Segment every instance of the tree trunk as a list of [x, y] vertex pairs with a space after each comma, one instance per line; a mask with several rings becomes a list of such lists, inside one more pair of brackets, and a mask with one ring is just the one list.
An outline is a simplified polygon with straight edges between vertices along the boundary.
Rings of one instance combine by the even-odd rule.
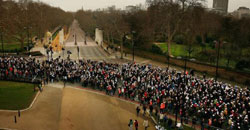
[[228, 58], [227, 61], [227, 68], [229, 68], [230, 58]]
[[201, 35], [202, 40], [202, 44], [204, 44], [202, 48], [202, 52], [206, 52], [206, 48], [205, 37], [204, 35]]
[[171, 52], [171, 46], [172, 38], [170, 37], [168, 37], [167, 48], [168, 46], [168, 55], [171, 56], [172, 55]]
[[244, 49], [240, 49], [239, 54], [239, 62], [242, 58], [242, 50]]
[[23, 41], [19, 42], [22, 44], [20, 46], [21, 50], [24, 48], [24, 42]]
[[114, 40], [112, 32], [111, 33], [111, 38], [112, 46], [114, 44]]
[[122, 34], [121, 39], [121, 43], [120, 47], [121, 55], [121, 59], [123, 59], [123, 45], [124, 39], [123, 41], [124, 37], [123, 39], [124, 36]]
[[109, 46], [110, 44], [110, 33], [107, 33], [108, 43]]

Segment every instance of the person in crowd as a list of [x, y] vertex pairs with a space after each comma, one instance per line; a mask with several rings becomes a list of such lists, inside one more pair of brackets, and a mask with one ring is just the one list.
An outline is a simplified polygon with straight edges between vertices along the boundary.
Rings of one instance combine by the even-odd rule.
[[139, 116], [140, 111], [140, 107], [138, 105], [136, 109], [137, 116]]
[[147, 129], [149, 126], [148, 120], [144, 120], [143, 125], [145, 129], [146, 130], [147, 130]]
[[134, 121], [135, 130], [138, 130], [139, 124], [137, 120]]
[[131, 118], [128, 124], [129, 130], [133, 130], [133, 120]]

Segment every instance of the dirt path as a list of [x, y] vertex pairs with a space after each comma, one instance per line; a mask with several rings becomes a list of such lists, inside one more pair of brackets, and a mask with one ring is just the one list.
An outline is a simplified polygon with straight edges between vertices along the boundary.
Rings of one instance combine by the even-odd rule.
[[9, 112], [0, 112], [0, 128], [6, 128], [22, 130], [57, 130], [58, 128], [58, 124], [60, 116], [61, 103], [62, 97], [62, 89], [53, 87], [45, 87], [43, 92], [39, 95], [32, 108], [31, 109], [21, 113], [21, 117], [17, 117], [17, 122], [15, 125], [14, 120], [14, 115], [18, 115], [17, 113]]
[[[143, 129], [142, 124], [144, 120], [140, 117], [136, 117], [135, 112], [136, 105], [120, 100], [116, 98], [104, 95], [91, 92], [85, 90], [81, 90], [73, 88], [65, 88], [63, 94], [62, 108], [61, 115], [60, 125], [59, 129], [62, 130], [91, 130], [128, 130], [128, 122], [130, 118], [134, 120], [137, 119], [139, 122], [139, 129]], [[154, 129], [151, 123], [149, 130]]]

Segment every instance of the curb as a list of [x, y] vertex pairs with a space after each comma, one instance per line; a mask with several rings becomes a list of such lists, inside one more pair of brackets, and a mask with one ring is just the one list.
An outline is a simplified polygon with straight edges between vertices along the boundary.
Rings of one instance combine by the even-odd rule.
[[0, 130], [18, 130], [16, 129], [4, 128], [0, 128]]

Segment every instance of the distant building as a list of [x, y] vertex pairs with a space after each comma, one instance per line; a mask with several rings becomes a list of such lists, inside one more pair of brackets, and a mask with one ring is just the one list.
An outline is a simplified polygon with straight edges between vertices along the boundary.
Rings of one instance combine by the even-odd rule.
[[213, 10], [220, 13], [225, 14], [227, 14], [228, 10], [228, 1], [230, 0], [213, 0]]
[[250, 9], [246, 7], [239, 7], [239, 9], [235, 11], [231, 14], [232, 16], [240, 19], [241, 18], [247, 18], [245, 17], [250, 18]]
[[125, 12], [128, 13], [133, 12], [137, 10], [137, 7], [135, 6], [130, 5], [125, 7]]

